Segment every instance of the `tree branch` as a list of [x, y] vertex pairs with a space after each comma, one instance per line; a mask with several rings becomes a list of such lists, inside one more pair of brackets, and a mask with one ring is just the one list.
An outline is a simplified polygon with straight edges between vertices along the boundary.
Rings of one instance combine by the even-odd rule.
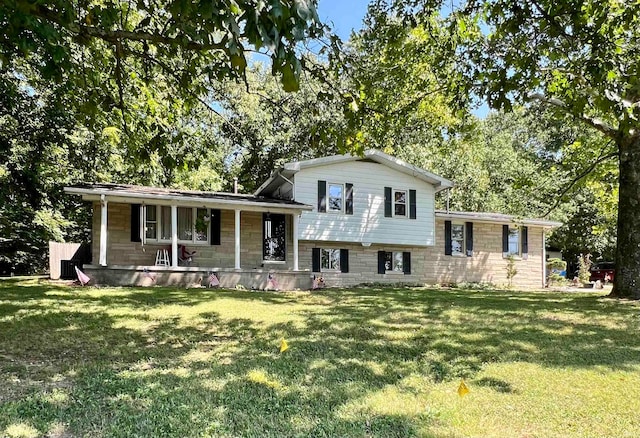
[[540, 93], [535, 93], [528, 96], [528, 100], [537, 100], [563, 110], [604, 134], [608, 137], [614, 139], [617, 134], [617, 130], [605, 122], [598, 118], [588, 116], [584, 114], [575, 114], [571, 112], [566, 103], [559, 99], [545, 96]]
[[[546, 217], [554, 210], [559, 206], [562, 201], [564, 196], [574, 187], [576, 183], [593, 171], [598, 164], [611, 158], [618, 156], [618, 152], [612, 152], [603, 156], [602, 153], [607, 147], [605, 146], [601, 152], [601, 155], [583, 171], [573, 178], [567, 186], [563, 190], [557, 198], [556, 202], [544, 213], [542, 217]], [[607, 145], [607, 146], [611, 144], [611, 140]]]
[[[180, 76], [169, 66], [163, 62], [146, 53], [129, 49], [130, 52], [144, 59], [145, 59], [161, 68], [164, 72], [174, 79], [179, 85], [181, 81]], [[217, 116], [230, 126], [237, 133], [241, 136], [245, 134], [228, 118], [208, 104], [202, 97], [188, 90], [190, 94], [204, 106], [209, 111]]]
[[226, 35], [220, 42], [204, 43], [193, 41], [185, 41], [180, 38], [173, 38], [157, 33], [152, 33], [141, 31], [111, 30], [104, 29], [72, 22], [65, 22], [58, 14], [43, 6], [39, 5], [35, 5], [32, 10], [32, 14], [37, 17], [56, 24], [69, 31], [80, 36], [84, 36], [98, 38], [111, 43], [115, 43], [123, 40], [136, 41], [140, 42], [144, 41], [156, 44], [163, 44], [177, 46], [190, 51], [226, 50], [228, 38]]

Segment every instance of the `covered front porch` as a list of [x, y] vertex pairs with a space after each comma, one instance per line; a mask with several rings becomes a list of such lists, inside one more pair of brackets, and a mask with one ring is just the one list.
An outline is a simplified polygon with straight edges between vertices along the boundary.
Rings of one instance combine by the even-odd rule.
[[[267, 277], [269, 272], [278, 272], [278, 277], [304, 278], [309, 279], [309, 273], [300, 272], [298, 252], [298, 220], [302, 211], [311, 210], [310, 206], [291, 201], [236, 194], [186, 191], [110, 184], [92, 184], [64, 188], [69, 193], [81, 195], [84, 200], [92, 202], [93, 208], [92, 244], [93, 264], [85, 267], [99, 283], [117, 285], [140, 284], [149, 279], [152, 271], [158, 284], [195, 284], [201, 276], [203, 286], [206, 278], [214, 272], [219, 274], [222, 287], [234, 287], [239, 284], [249, 288], [265, 288], [260, 277]], [[307, 287], [296, 280], [287, 280], [294, 288]]]

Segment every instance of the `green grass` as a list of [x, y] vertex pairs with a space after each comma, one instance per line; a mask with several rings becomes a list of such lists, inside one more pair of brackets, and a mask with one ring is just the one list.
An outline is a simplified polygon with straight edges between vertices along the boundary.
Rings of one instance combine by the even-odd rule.
[[[289, 293], [157, 288], [78, 288], [25, 280], [0, 282], [0, 436], [176, 436], [282, 437], [287, 436], [480, 437], [640, 437], [640, 308], [637, 303], [611, 300], [596, 293], [555, 293], [381, 288]], [[472, 392], [461, 398], [455, 392], [462, 377]], [[279, 354], [280, 339], [286, 338], [291, 349]]]

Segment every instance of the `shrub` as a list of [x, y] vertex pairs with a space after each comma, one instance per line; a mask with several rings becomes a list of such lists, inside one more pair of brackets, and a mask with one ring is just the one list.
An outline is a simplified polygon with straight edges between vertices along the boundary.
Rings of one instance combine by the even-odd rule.
[[591, 254], [581, 254], [578, 258], [578, 262], [579, 266], [578, 271], [578, 278], [580, 282], [584, 284], [589, 283], [591, 272], [590, 274], [590, 269], [592, 265], [591, 258]]
[[559, 273], [565, 271], [567, 267], [567, 262], [562, 260], [558, 258], [551, 258], [546, 261], [547, 283], [549, 285], [562, 285], [567, 282], [566, 278]]
[[513, 255], [512, 255], [507, 256], [506, 276], [507, 274], [508, 286], [511, 287], [512, 285], [512, 281], [515, 276], [518, 272], [515, 265], [515, 259]]

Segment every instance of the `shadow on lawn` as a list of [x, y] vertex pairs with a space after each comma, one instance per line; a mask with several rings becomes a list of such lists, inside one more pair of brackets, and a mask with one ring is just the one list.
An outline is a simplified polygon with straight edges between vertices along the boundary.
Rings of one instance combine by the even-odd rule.
[[[509, 361], [525, 361], [560, 367], [603, 366], [622, 369], [638, 364], [637, 306], [586, 295], [399, 289], [365, 289], [353, 291], [325, 291], [314, 295], [156, 288], [146, 289], [114, 289], [112, 293], [39, 284], [26, 287], [4, 283], [0, 287], [0, 379], [11, 382], [0, 394], [0, 433], [10, 424], [27, 421], [44, 434], [56, 423], [67, 424], [70, 433], [81, 435], [132, 436], [183, 436], [206, 435], [251, 436], [403, 436], [423, 435], [440, 420], [422, 408], [412, 410], [403, 404], [384, 399], [385, 390], [396, 389], [417, 395], [426, 390], [410, 385], [412, 375], [428, 382], [450, 381], [462, 377], [473, 379], [485, 363]], [[189, 321], [171, 317], [149, 316], [150, 312], [177, 305], [187, 308], [208, 303], [212, 305]], [[291, 312], [291, 320], [269, 324], [253, 319], [252, 303], [272, 304], [274, 314]], [[508, 382], [484, 377], [473, 382], [506, 394], [514, 392]], [[236, 300], [241, 316], [229, 317], [215, 307], [218, 300]], [[285, 336], [292, 347], [281, 355], [278, 351], [278, 340]]]

